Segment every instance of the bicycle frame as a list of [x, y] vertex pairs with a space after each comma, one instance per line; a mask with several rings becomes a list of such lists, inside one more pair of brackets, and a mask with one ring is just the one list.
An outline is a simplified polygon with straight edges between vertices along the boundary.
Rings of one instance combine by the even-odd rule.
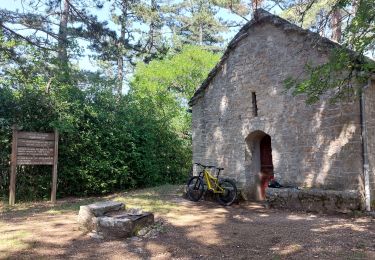
[[[220, 204], [227, 206], [231, 205], [236, 199], [238, 195], [236, 185], [234, 181], [226, 178], [219, 180], [220, 172], [225, 169], [223, 168], [211, 165], [205, 165], [198, 163], [193, 164], [202, 167], [198, 172], [198, 175], [193, 175], [189, 180], [187, 184], [187, 196], [193, 201], [199, 201], [202, 197], [207, 191], [212, 192], [215, 196]], [[214, 176], [216, 170], [216, 178]]]
[[209, 190], [215, 193], [224, 193], [224, 189], [220, 186], [218, 180], [219, 182], [218, 177], [213, 177], [207, 169], [204, 169], [202, 173], [201, 171], [200, 176], [203, 172], [203, 175], [205, 181], [207, 185], [208, 190]]

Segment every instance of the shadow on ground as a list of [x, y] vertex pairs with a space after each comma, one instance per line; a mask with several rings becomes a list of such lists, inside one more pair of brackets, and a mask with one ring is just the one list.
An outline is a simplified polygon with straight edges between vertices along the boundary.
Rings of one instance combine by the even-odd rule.
[[152, 193], [139, 193], [123, 194], [120, 199], [133, 203], [138, 200], [142, 203], [148, 202], [147, 208], [155, 199], [171, 206], [166, 208], [156, 207], [156, 219], [164, 219], [163, 231], [155, 238], [136, 238], [119, 241], [109, 241], [92, 238], [80, 231], [76, 222], [76, 209], [52, 212], [50, 210], [32, 211], [26, 209], [17, 213], [13, 211], [2, 213], [0, 221], [0, 238], [14, 244], [2, 249], [0, 244], [0, 257], [15, 258], [30, 258], [34, 259], [47, 258], [122, 259], [219, 259], [304, 259], [375, 259], [375, 230], [373, 220], [365, 217], [355, 218], [344, 216], [330, 216], [265, 209], [262, 205], [254, 203], [244, 203], [230, 207], [222, 207], [213, 202], [202, 201], [195, 203], [183, 199], [175, 193], [169, 196], [164, 193], [159, 194]]

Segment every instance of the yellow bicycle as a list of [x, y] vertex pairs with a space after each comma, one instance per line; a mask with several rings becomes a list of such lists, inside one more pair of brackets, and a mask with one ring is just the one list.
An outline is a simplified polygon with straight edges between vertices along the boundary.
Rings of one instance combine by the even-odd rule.
[[[202, 171], [200, 171], [198, 176], [194, 176], [190, 178], [187, 184], [187, 194], [189, 198], [193, 201], [199, 201], [203, 195], [207, 190], [213, 192], [216, 196], [219, 203], [225, 206], [229, 206], [236, 200], [237, 196], [237, 188], [235, 183], [233, 180], [225, 178], [226, 179], [219, 179], [220, 171], [224, 170], [224, 168], [213, 166], [204, 165], [199, 163], [194, 163], [199, 166], [202, 167]], [[217, 170], [216, 178], [210, 173], [209, 169]]]

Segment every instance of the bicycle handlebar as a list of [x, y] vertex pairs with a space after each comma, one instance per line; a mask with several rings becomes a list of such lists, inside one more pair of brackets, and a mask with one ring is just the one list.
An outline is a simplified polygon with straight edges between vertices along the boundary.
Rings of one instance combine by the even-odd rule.
[[217, 167], [212, 165], [205, 165], [198, 163], [193, 163], [195, 164], [202, 167], [207, 168], [215, 168], [219, 170], [224, 170], [224, 168]]

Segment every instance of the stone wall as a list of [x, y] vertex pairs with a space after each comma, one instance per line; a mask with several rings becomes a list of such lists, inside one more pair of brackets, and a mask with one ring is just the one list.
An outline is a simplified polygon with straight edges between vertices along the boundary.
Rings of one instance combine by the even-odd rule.
[[371, 199], [371, 206], [373, 210], [375, 207], [375, 83], [373, 80], [369, 85], [365, 91], [364, 96], [364, 116], [366, 129], [367, 143], [367, 152], [369, 163], [369, 175]]
[[[236, 180], [246, 198], [256, 198], [259, 179], [259, 155], [256, 151], [260, 136], [266, 134], [271, 135], [274, 170], [276, 179], [285, 185], [336, 190], [357, 190], [362, 169], [360, 116], [359, 100], [333, 105], [323, 101], [313, 105], [307, 105], [303, 96], [294, 96], [285, 91], [284, 80], [289, 76], [303, 76], [303, 66], [308, 62], [315, 64], [325, 62], [328, 56], [327, 49], [317, 48], [314, 41], [297, 32], [284, 30], [273, 24], [259, 23], [249, 28], [249, 36], [241, 40], [231, 52], [220, 70], [206, 89], [203, 97], [196, 100], [193, 106], [193, 161], [225, 167], [223, 174]], [[257, 98], [258, 116], [253, 116], [252, 92], [256, 93]]]
[[302, 190], [294, 189], [277, 189], [269, 188], [266, 192], [266, 198], [267, 206], [271, 208], [291, 209], [292, 210], [315, 212], [330, 213], [350, 213], [350, 212], [362, 210], [362, 199], [358, 192], [350, 191], [317, 190], [311, 189]]

